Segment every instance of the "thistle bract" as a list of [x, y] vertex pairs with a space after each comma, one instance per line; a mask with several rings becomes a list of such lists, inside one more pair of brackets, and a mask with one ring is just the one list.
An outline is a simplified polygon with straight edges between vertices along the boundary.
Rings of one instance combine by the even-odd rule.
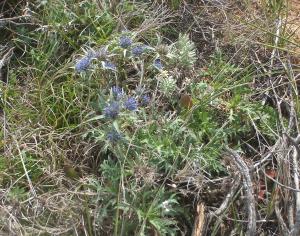
[[130, 97], [125, 101], [124, 105], [127, 110], [133, 111], [137, 109], [137, 102], [135, 98], [131, 97]]
[[105, 107], [103, 112], [106, 118], [108, 118], [115, 119], [118, 115], [120, 111], [120, 107], [118, 102], [114, 101], [112, 102]]
[[136, 57], [140, 56], [144, 52], [145, 46], [139, 45], [132, 48], [132, 55]]
[[160, 58], [156, 58], [158, 59], [155, 59], [153, 64], [154, 66], [155, 67], [160, 70], [163, 69], [163, 66]]
[[76, 65], [75, 63], [75, 68], [76, 72], [78, 72], [79, 73], [87, 70], [91, 63], [92, 59], [90, 56], [86, 56], [77, 61]]
[[124, 36], [124, 35], [120, 37], [119, 43], [120, 47], [125, 48], [127, 48], [131, 46], [132, 45], [132, 41], [131, 38], [127, 37], [129, 36]]
[[123, 97], [124, 93], [123, 89], [117, 86], [113, 86], [112, 88], [112, 92], [113, 96], [116, 100], [119, 100]]
[[122, 139], [123, 135], [114, 129], [112, 130], [107, 133], [107, 140], [113, 143], [115, 143]]
[[150, 101], [150, 97], [147, 95], [143, 95], [141, 98], [141, 106], [147, 106], [148, 105]]

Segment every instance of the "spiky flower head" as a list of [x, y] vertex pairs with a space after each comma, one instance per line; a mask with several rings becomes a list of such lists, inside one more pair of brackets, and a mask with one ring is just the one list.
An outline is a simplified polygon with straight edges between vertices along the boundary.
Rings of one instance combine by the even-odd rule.
[[150, 97], [148, 95], [145, 95], [141, 96], [141, 104], [140, 102], [141, 106], [147, 106], [150, 102]]
[[118, 115], [120, 111], [120, 107], [118, 102], [114, 101], [112, 102], [111, 102], [104, 108], [103, 112], [106, 118], [115, 119]]
[[132, 39], [129, 37], [124, 35], [120, 37], [119, 43], [120, 47], [125, 48], [123, 49], [130, 47], [132, 44]]
[[88, 54], [88, 56], [86, 56], [77, 61], [76, 65], [75, 63], [75, 68], [76, 72], [80, 73], [81, 72], [86, 71], [89, 67], [91, 63], [92, 59], [92, 56], [91, 58]]
[[155, 59], [153, 64], [154, 66], [155, 67], [160, 70], [164, 69], [163, 68], [163, 66], [160, 58], [156, 58], [158, 59]]
[[113, 86], [112, 88], [112, 92], [113, 96], [116, 100], [119, 100], [123, 97], [124, 93], [123, 89], [117, 86]]
[[111, 142], [111, 143], [115, 143], [121, 140], [123, 136], [123, 135], [116, 130], [114, 129], [113, 129], [107, 133], [107, 140]]
[[143, 54], [144, 50], [145, 50], [145, 46], [143, 45], [139, 45], [132, 48], [132, 55], [136, 57], [138, 57]]
[[138, 106], [136, 99], [132, 97], [130, 97], [124, 102], [124, 106], [127, 110], [132, 111], [133, 111], [137, 109], [137, 104]]

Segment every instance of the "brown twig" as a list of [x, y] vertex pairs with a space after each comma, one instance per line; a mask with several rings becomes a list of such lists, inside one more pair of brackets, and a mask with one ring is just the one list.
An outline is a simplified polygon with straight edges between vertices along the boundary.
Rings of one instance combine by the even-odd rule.
[[225, 199], [219, 208], [214, 212], [213, 211], [213, 215], [218, 216], [219, 216], [224, 213], [224, 212], [229, 206], [232, 200], [240, 185], [241, 180], [241, 176], [239, 175], [237, 175], [233, 185], [231, 188], [230, 192], [226, 195]]
[[[287, 138], [283, 135], [280, 139], [280, 144], [278, 147], [276, 157], [278, 170], [277, 168], [277, 176], [276, 180], [270, 176], [265, 173], [265, 177], [266, 177], [276, 183], [278, 187], [277, 188], [281, 190], [280, 200], [278, 194], [275, 203], [275, 211], [279, 226], [281, 230], [284, 235], [289, 235], [289, 230], [286, 225], [282, 217], [282, 214], [289, 216], [287, 210], [288, 212], [288, 207], [294, 207], [289, 205], [294, 204], [290, 199], [292, 198], [292, 194], [290, 190], [297, 191], [296, 189], [291, 187], [291, 172], [289, 156], [289, 150], [290, 150]], [[282, 203], [283, 207], [278, 204]], [[292, 219], [287, 220], [291, 221]]]
[[199, 203], [197, 206], [197, 215], [195, 220], [194, 225], [192, 236], [199, 236], [203, 235], [203, 233], [205, 225], [205, 207], [203, 203]]
[[282, 232], [284, 236], [288, 236], [289, 235], [289, 231], [281, 215], [281, 212], [279, 207], [280, 201], [278, 194], [279, 193], [276, 193], [275, 206], [275, 214], [276, 214], [279, 225], [281, 228]]
[[[223, 213], [227, 210], [229, 206], [232, 202], [234, 197], [240, 186], [241, 180], [241, 176], [237, 174], [233, 184], [233, 185], [230, 190], [226, 196], [224, 200], [218, 209], [213, 212], [210, 213], [207, 219], [206, 225], [205, 227], [205, 231], [207, 231], [209, 225], [213, 218], [214, 217], [220, 218]], [[204, 233], [203, 235], [205, 235]], [[220, 222], [220, 219], [219, 220]]]
[[293, 227], [291, 231], [291, 235], [294, 236], [295, 236], [299, 235], [300, 231], [300, 201], [299, 182], [299, 178], [298, 161], [300, 158], [300, 150], [298, 144], [299, 146], [300, 140], [300, 135], [298, 135], [295, 139], [291, 137], [287, 134], [285, 134], [293, 146], [292, 163], [293, 161], [293, 175], [294, 179], [295, 189], [299, 191], [295, 192], [296, 206], [295, 222]]
[[[15, 47], [12, 47], [4, 54], [0, 60], [0, 80], [5, 81], [7, 83], [8, 83], [8, 79], [7, 78], [3, 78], [2, 68], [8, 63], [13, 54], [14, 48]], [[3, 114], [3, 139], [6, 140], [7, 134], [7, 122], [5, 109], [2, 110]]]
[[226, 150], [233, 158], [233, 161], [237, 167], [243, 178], [243, 185], [246, 192], [246, 196], [248, 209], [248, 228], [246, 234], [248, 236], [252, 236], [256, 235], [256, 216], [255, 203], [255, 199], [253, 193], [253, 187], [249, 169], [246, 164], [237, 152], [227, 147]]
[[0, 60], [0, 70], [1, 70], [3, 66], [7, 63], [13, 54], [14, 47], [11, 48], [4, 54]]

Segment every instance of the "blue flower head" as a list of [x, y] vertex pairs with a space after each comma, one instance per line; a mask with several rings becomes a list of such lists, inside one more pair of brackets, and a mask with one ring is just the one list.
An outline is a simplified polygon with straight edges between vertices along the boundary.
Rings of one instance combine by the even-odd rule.
[[133, 111], [137, 109], [137, 104], [138, 106], [136, 99], [132, 97], [129, 97], [124, 103], [125, 108], [130, 111]]
[[107, 140], [113, 143], [115, 143], [122, 139], [123, 135], [116, 130], [114, 129], [110, 131], [107, 133]]
[[77, 61], [76, 65], [75, 63], [75, 68], [76, 72], [78, 72], [79, 73], [87, 70], [91, 63], [92, 59], [90, 56], [86, 56]]
[[147, 106], [148, 105], [150, 101], [150, 97], [147, 95], [143, 95], [141, 98], [141, 106]]
[[163, 69], [163, 66], [160, 58], [156, 58], [158, 59], [155, 59], [153, 64], [156, 68], [160, 70]]
[[140, 56], [144, 52], [145, 46], [143, 45], [139, 45], [132, 48], [132, 55], [136, 57]]
[[114, 101], [110, 103], [105, 107], [103, 112], [106, 118], [108, 118], [115, 119], [118, 115], [120, 111], [120, 107], [118, 102]]
[[117, 67], [116, 69], [116, 65], [109, 61], [103, 61], [102, 64], [103, 68], [106, 69], [116, 71]]
[[120, 37], [119, 44], [122, 48], [127, 48], [131, 46], [132, 45], [132, 41], [130, 37], [124, 35]]
[[123, 89], [117, 86], [113, 86], [112, 88], [112, 92], [113, 96], [116, 100], [119, 100], [123, 97], [124, 93]]

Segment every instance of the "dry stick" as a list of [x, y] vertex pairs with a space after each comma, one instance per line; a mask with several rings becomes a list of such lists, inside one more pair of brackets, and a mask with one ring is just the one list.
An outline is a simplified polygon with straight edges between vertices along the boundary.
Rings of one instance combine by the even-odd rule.
[[[287, 226], [281, 214], [280, 205], [280, 197], [278, 192], [276, 192], [275, 205], [275, 212], [278, 222], [280, 228], [283, 235], [284, 236], [289, 236], [290, 234], [289, 228]], [[263, 171], [266, 177], [273, 180], [271, 181], [273, 181], [278, 185], [286, 189], [293, 190], [297, 190], [281, 183], [274, 179], [269, 176]], [[285, 149], [287, 146], [285, 139], [282, 136], [281, 141], [281, 147]], [[280, 157], [283, 159], [284, 159], [284, 157]], [[281, 162], [280, 162], [280, 163], [284, 164]], [[288, 220], [291, 221], [291, 219]]]
[[24, 15], [19, 17], [5, 18], [0, 18], [0, 25], [12, 24], [18, 26], [24, 25], [29, 26], [38, 26], [43, 27], [40, 24], [32, 22], [17, 22], [19, 18], [20, 19], [25, 18], [23, 19], [29, 18], [32, 16], [30, 15]]
[[[296, 208], [295, 223], [293, 228], [291, 232], [291, 235], [295, 236], [299, 235], [300, 231], [300, 192], [296, 192], [295, 194], [296, 198]], [[299, 177], [298, 164], [299, 154], [300, 154], [298, 145], [297, 147], [295, 147], [297, 146], [293, 147], [293, 167], [294, 177], [295, 187], [298, 191], [299, 189], [299, 180], [298, 175]]]
[[[292, 156], [294, 177], [295, 189], [299, 190], [299, 178], [298, 161], [300, 158], [300, 150], [298, 144], [299, 146], [300, 140], [300, 135], [298, 135], [296, 139], [294, 139], [288, 135], [286, 134], [284, 135], [286, 135], [293, 146], [293, 154]], [[295, 223], [293, 228], [291, 231], [291, 235], [294, 236], [298, 236], [300, 233], [300, 192], [295, 192], [296, 204], [296, 210]]]
[[274, 144], [269, 152], [264, 156], [262, 156], [261, 160], [254, 164], [252, 168], [251, 167], [250, 171], [254, 171], [254, 170], [265, 162], [273, 155], [275, 151], [278, 147], [280, 143], [280, 139], [278, 139], [275, 144]]
[[[299, 125], [297, 117], [297, 113], [295, 108], [294, 97], [293, 99], [294, 95], [297, 102], [298, 101], [299, 95], [296, 76], [295, 76], [290, 60], [288, 60], [287, 63], [286, 70], [291, 81], [290, 85], [292, 90], [291, 94], [291, 98], [290, 107], [291, 105], [290, 112], [290, 122], [289, 127], [291, 132], [294, 126], [295, 127], [298, 133], [298, 134], [300, 134]], [[298, 163], [299, 159], [299, 150], [298, 146], [300, 141], [299, 135], [298, 136], [295, 141], [293, 140], [296, 145], [294, 145], [294, 151], [293, 155], [295, 155], [296, 150], [298, 153], [298, 161], [294, 159], [293, 162]], [[296, 222], [299, 221], [299, 211], [296, 211]], [[299, 227], [294, 225], [291, 226], [292, 232], [293, 234], [294, 232], [295, 227]], [[300, 203], [296, 200], [296, 210]], [[296, 194], [296, 199], [300, 199], [299, 198], [299, 194]], [[292, 217], [292, 223], [294, 223], [294, 217]], [[298, 167], [296, 168], [294, 164], [294, 169], [295, 167], [298, 172]], [[292, 214], [290, 215], [294, 216], [293, 211], [292, 209]], [[294, 180], [296, 184], [296, 179], [294, 179]], [[298, 185], [299, 181], [297, 181]], [[283, 65], [285, 65], [284, 62]]]
[[0, 70], [1, 70], [3, 66], [7, 63], [13, 54], [14, 47], [11, 48], [5, 53], [0, 61]]
[[[6, 64], [8, 63], [13, 54], [14, 47], [10, 48], [3, 56], [1, 60], [0, 58], [0, 80], [1, 80], [5, 81], [6, 79], [7, 78], [2, 78], [2, 69], [5, 65]], [[7, 132], [6, 117], [6, 113], [4, 108], [3, 111], [3, 139], [6, 140]], [[8, 79], [7, 82], [8, 84]]]
[[241, 180], [241, 176], [239, 175], [237, 175], [232, 187], [231, 187], [230, 191], [226, 196], [224, 200], [218, 209], [213, 212], [210, 213], [208, 217], [208, 218], [203, 235], [206, 235], [208, 227], [211, 222], [213, 217], [221, 217], [221, 216], [226, 210], [229, 206], [231, 202], [232, 202], [235, 195], [239, 188]]
[[[275, 201], [275, 211], [279, 226], [281, 230], [283, 235], [290, 235], [289, 229], [283, 219], [282, 214], [289, 217], [288, 212], [291, 210], [287, 209], [293, 207], [289, 205], [295, 203], [290, 200], [292, 193], [288, 190], [299, 191], [289, 186], [291, 185], [291, 171], [289, 157], [288, 159], [289, 153], [289, 149], [287, 137], [283, 136], [281, 138], [281, 143], [279, 147], [278, 152], [276, 156], [278, 171], [277, 176], [277, 180], [273, 179], [271, 180], [281, 187], [276, 187], [276, 189], [280, 189], [281, 195], [277, 193]], [[280, 205], [283, 201], [284, 206], [281, 213]], [[263, 171], [267, 178], [271, 179], [271, 176], [268, 175]], [[293, 222], [291, 218], [286, 221]], [[285, 129], [284, 125], [281, 129]]]
[[237, 152], [227, 147], [226, 150], [233, 158], [233, 161], [237, 167], [243, 178], [243, 185], [246, 192], [246, 196], [248, 209], [248, 228], [246, 234], [248, 236], [252, 236], [256, 235], [256, 218], [255, 203], [255, 199], [253, 193], [253, 189], [252, 182], [249, 169], [246, 164]]
[[271, 177], [263, 170], [262, 171], [267, 178], [271, 180], [278, 185], [283, 188], [296, 192], [300, 192], [300, 189], [297, 190], [296, 188], [293, 188], [284, 184], [283, 184], [275, 179]]
[[204, 230], [206, 222], [205, 217], [205, 207], [203, 203], [201, 203], [197, 205], [197, 215], [194, 224], [193, 233], [192, 231], [192, 236], [199, 236], [203, 235]]
[[214, 212], [212, 214], [216, 216], [219, 216], [224, 213], [224, 211], [228, 208], [230, 203], [231, 203], [232, 199], [237, 191], [239, 187], [241, 180], [241, 176], [239, 175], [237, 175], [233, 185], [230, 191], [226, 196], [225, 199], [219, 208]]
[[[300, 191], [296, 189], [291, 187], [290, 186], [291, 178], [290, 167], [289, 158], [288, 160], [289, 153], [286, 153], [289, 147], [287, 143], [287, 139], [283, 136], [280, 140], [280, 147], [281, 151], [277, 155], [278, 166], [280, 171], [277, 173], [280, 173], [282, 178], [282, 183], [272, 179], [278, 185], [284, 188], [282, 191], [282, 196], [284, 204], [288, 208], [284, 213], [288, 218], [289, 225], [293, 228], [293, 217], [290, 213], [294, 207], [293, 208], [294, 202], [290, 201], [291, 193], [287, 190]], [[282, 115], [281, 104], [282, 98], [278, 95], [276, 91], [273, 83], [271, 83], [271, 86], [276, 99], [278, 112], [280, 123], [282, 128], [286, 133], [291, 132], [294, 123], [294, 119], [292, 118], [289, 119], [289, 124], [287, 128], [285, 128], [283, 114]], [[278, 221], [280, 227], [284, 235], [290, 235], [289, 229], [286, 225], [281, 215], [279, 207], [280, 201], [278, 196], [275, 202], [275, 211]], [[269, 178], [271, 177], [265, 174], [266, 177]], [[287, 92], [285, 90], [285, 95]], [[291, 113], [292, 115], [292, 110]]]
[[289, 231], [281, 215], [281, 213], [279, 207], [280, 200], [277, 192], [276, 194], [275, 207], [275, 211], [279, 225], [282, 229], [283, 236], [290, 236]]
[[287, 210], [287, 217], [288, 225], [289, 229], [292, 229], [294, 226], [294, 212], [295, 206], [294, 208], [294, 203], [295, 202], [291, 201], [288, 203]]
[[[289, 187], [288, 188], [294, 192], [296, 201], [292, 201], [288, 200], [287, 218], [288, 218], [289, 229], [291, 229], [291, 232], [289, 232], [281, 216], [279, 209], [279, 201], [277, 198], [275, 205], [275, 211], [277, 216], [278, 222], [279, 222], [283, 232], [283, 234], [288, 235], [298, 235], [300, 230], [300, 221], [299, 217], [300, 217], [299, 213], [300, 205], [300, 194], [299, 187], [297, 153], [299, 158], [299, 151], [297, 151], [299, 142], [291, 138], [288, 134], [294, 131], [295, 127], [298, 129], [297, 116], [294, 105], [293, 96], [291, 96], [290, 107], [290, 115], [288, 127], [285, 130], [284, 134], [293, 146], [292, 150], [292, 154], [293, 170], [294, 180], [295, 184], [295, 188]], [[291, 95], [295, 93], [297, 97], [298, 95], [297, 87], [291, 82], [296, 80], [291, 67], [289, 61], [286, 66], [286, 64], [280, 60], [287, 73], [289, 78], [290, 78], [290, 82], [289, 87], [291, 91]], [[296, 209], [295, 217], [294, 216], [294, 209]], [[278, 106], [279, 111], [281, 112], [279, 104]], [[287, 188], [284, 184], [283, 188]], [[286, 155], [289, 156], [289, 153]], [[278, 101], [276, 97], [277, 103]], [[295, 205], [296, 202], [296, 207]]]

